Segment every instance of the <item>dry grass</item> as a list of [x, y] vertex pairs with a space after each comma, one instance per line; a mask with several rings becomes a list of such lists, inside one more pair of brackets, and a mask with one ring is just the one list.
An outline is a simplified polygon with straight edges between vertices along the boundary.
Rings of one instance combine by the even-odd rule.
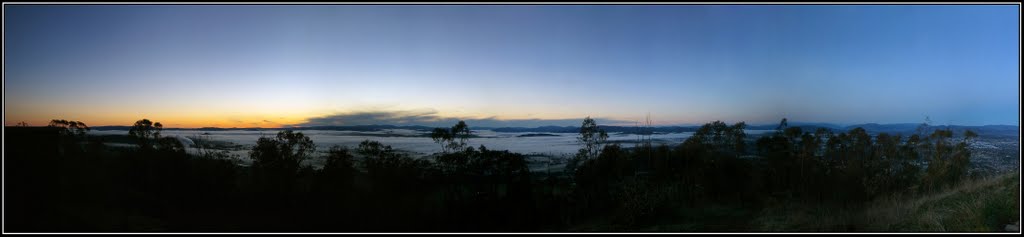
[[879, 199], [861, 207], [836, 208], [825, 205], [810, 205], [798, 203], [790, 203], [763, 210], [755, 223], [759, 224], [761, 231], [770, 232], [1002, 232], [1005, 225], [1019, 221], [1019, 173], [1012, 173], [978, 180], [971, 180], [935, 193], [913, 196], [896, 195]]
[[826, 205], [811, 205], [800, 203], [789, 202], [774, 207], [763, 209], [756, 220], [753, 223], [757, 224], [759, 231], [768, 232], [846, 232], [853, 231], [854, 226], [852, 226], [854, 214], [851, 209], [833, 208]]
[[889, 197], [875, 202], [862, 212], [858, 218], [861, 225], [868, 231], [903, 232], [1001, 232], [1004, 225], [1017, 221], [1019, 210], [1019, 172], [982, 179], [964, 182], [956, 186], [932, 194], [908, 198], [897, 196]]

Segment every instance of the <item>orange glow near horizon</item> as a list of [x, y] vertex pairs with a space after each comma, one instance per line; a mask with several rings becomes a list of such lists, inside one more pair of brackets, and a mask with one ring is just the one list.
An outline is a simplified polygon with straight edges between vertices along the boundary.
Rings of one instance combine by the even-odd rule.
[[[310, 118], [338, 114], [369, 112], [369, 110], [352, 110], [347, 112], [298, 114], [292, 115], [257, 114], [227, 113], [218, 114], [204, 113], [163, 113], [155, 114], [121, 113], [95, 114], [91, 113], [84, 116], [76, 116], [64, 114], [21, 114], [15, 115], [9, 114], [5, 116], [4, 126], [16, 126], [21, 122], [25, 122], [30, 126], [46, 126], [52, 119], [60, 119], [80, 121], [90, 126], [131, 126], [136, 120], [148, 119], [154, 122], [159, 122], [168, 128], [197, 128], [208, 127], [231, 128], [250, 128], [254, 127], [267, 128], [277, 128], [296, 125], [305, 122]], [[579, 119], [571, 116], [552, 116], [548, 118], [536, 116], [488, 116], [478, 113], [438, 113], [431, 114], [441, 118], [455, 118], [469, 120], [475, 119], [524, 120], [537, 119], [542, 120]]]
[[164, 127], [173, 128], [192, 128], [213, 127], [230, 128], [234, 127], [241, 128], [257, 127], [266, 128], [277, 128], [289, 125], [297, 124], [303, 122], [305, 117], [292, 117], [259, 115], [239, 116], [235, 115], [218, 117], [218, 116], [164, 115], [158, 116], [134, 116], [130, 118], [109, 116], [74, 116], [46, 118], [35, 117], [9, 116], [5, 118], [4, 126], [16, 126], [19, 122], [24, 122], [31, 126], [46, 126], [52, 119], [62, 119], [80, 121], [90, 126], [130, 126], [136, 121], [143, 119], [148, 119], [155, 122], [160, 122]]

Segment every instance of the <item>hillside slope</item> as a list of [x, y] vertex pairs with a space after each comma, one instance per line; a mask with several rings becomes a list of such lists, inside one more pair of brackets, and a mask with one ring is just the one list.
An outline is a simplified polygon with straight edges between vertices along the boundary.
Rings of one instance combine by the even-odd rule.
[[894, 196], [877, 200], [862, 207], [853, 207], [845, 209], [835, 209], [816, 206], [812, 207], [795, 204], [763, 210], [762, 215], [755, 223], [760, 223], [760, 231], [771, 232], [950, 232], [1006, 232], [1006, 225], [1019, 223], [1020, 193], [1019, 171], [983, 179], [968, 181], [936, 193], [908, 197]]

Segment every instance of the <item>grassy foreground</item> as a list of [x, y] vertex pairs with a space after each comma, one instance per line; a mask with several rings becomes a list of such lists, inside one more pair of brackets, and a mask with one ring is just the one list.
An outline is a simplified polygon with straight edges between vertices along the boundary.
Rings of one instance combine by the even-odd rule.
[[797, 202], [783, 202], [769, 205], [758, 210], [748, 208], [711, 204], [696, 208], [678, 208], [670, 217], [666, 217], [649, 226], [631, 227], [619, 225], [609, 218], [598, 218], [594, 221], [575, 226], [571, 231], [591, 232], [624, 231], [657, 232], [868, 232], [1006, 232], [1005, 226], [1019, 221], [1019, 194], [1020, 190], [1019, 171], [985, 178], [968, 180], [938, 192], [912, 195], [893, 195], [879, 198], [866, 204], [842, 207], [836, 204], [812, 204]]
[[968, 180], [957, 185], [935, 193], [903, 196], [897, 195], [880, 198], [863, 206], [842, 208], [838, 208], [821, 205], [815, 206], [793, 204], [781, 205], [763, 210], [760, 216], [753, 223], [758, 225], [759, 231], [772, 232], [937, 232], [1005, 232], [1004, 227], [1019, 221], [1020, 200], [1019, 195], [1020, 191], [1019, 172], [1015, 172], [976, 180]]

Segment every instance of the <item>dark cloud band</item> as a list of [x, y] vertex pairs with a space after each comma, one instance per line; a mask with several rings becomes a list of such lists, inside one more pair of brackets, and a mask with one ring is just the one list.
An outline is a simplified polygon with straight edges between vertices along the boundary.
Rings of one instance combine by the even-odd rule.
[[[529, 127], [552, 126], [579, 126], [583, 118], [573, 119], [498, 119], [493, 117], [483, 118], [468, 118], [444, 117], [437, 115], [437, 110], [405, 111], [372, 111], [345, 113], [309, 118], [303, 123], [296, 124], [293, 126], [342, 126], [365, 125], [413, 125], [443, 127], [451, 126], [461, 119], [471, 126], [476, 127]], [[621, 123], [632, 122], [628, 121], [599, 118], [595, 118], [600, 124]]]

